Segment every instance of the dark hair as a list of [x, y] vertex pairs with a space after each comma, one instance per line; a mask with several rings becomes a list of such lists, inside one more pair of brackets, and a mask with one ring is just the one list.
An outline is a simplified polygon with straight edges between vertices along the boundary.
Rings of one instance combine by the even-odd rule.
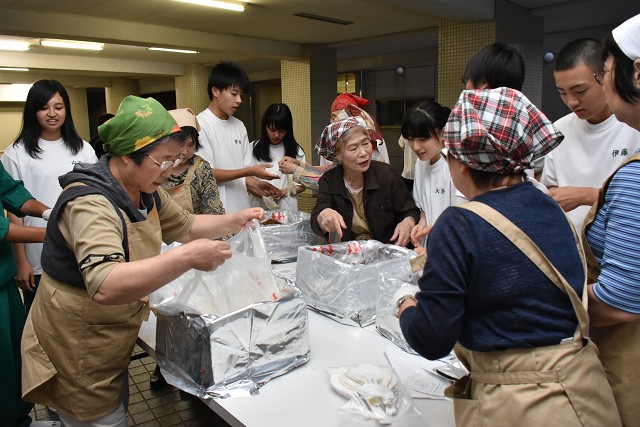
[[[477, 188], [482, 189], [492, 188], [501, 184], [506, 176], [508, 175], [485, 171], [469, 168], [470, 174], [471, 179]], [[526, 178], [526, 172], [524, 171], [509, 175], [511, 176], [520, 176], [524, 181]]]
[[294, 135], [292, 114], [288, 106], [282, 103], [274, 103], [268, 107], [263, 115], [261, 123], [261, 137], [254, 143], [253, 152], [254, 157], [261, 161], [271, 162], [270, 149], [270, 143], [266, 128], [272, 124], [277, 130], [287, 131], [283, 139], [283, 143], [285, 150], [285, 155], [294, 158], [299, 154], [304, 154], [303, 150], [297, 142]]
[[245, 93], [249, 92], [250, 85], [250, 81], [245, 71], [234, 63], [233, 62], [220, 62], [215, 66], [214, 66], [209, 75], [207, 88], [209, 99], [213, 100], [212, 88], [216, 88], [222, 91], [235, 86], [239, 87]]
[[507, 87], [521, 91], [525, 76], [525, 65], [523, 57], [518, 50], [513, 47], [500, 43], [494, 43], [484, 47], [474, 54], [469, 60], [466, 65], [462, 75], [463, 82], [470, 80], [475, 87], [479, 87], [484, 82], [492, 89], [500, 87]]
[[434, 101], [428, 101], [418, 105], [417, 107], [409, 111], [404, 117], [401, 129], [401, 133], [404, 139], [423, 138], [427, 139], [431, 137], [438, 138], [438, 135], [445, 125], [451, 112], [449, 108], [445, 107]]
[[556, 56], [553, 67], [553, 71], [563, 71], [572, 69], [584, 63], [594, 72], [600, 72], [603, 68], [603, 62], [600, 55], [601, 45], [599, 41], [592, 38], [582, 38], [570, 42], [561, 49]]
[[76, 129], [73, 121], [68, 93], [61, 83], [55, 80], [39, 80], [33, 84], [28, 93], [25, 103], [23, 114], [23, 121], [21, 131], [13, 144], [24, 144], [25, 149], [32, 158], [39, 158], [38, 154], [43, 150], [38, 146], [38, 142], [41, 132], [41, 127], [37, 120], [36, 113], [47, 104], [50, 99], [57, 93], [62, 97], [65, 107], [65, 120], [61, 127], [61, 134], [65, 145], [73, 154], [77, 154], [83, 147], [83, 141]]
[[614, 84], [617, 95], [623, 100], [630, 104], [637, 104], [640, 100], [640, 90], [634, 85], [634, 61], [624, 54], [611, 34], [609, 34], [602, 43], [601, 53], [600, 57], [603, 63], [611, 54], [614, 64], [612, 72], [614, 72]]
[[127, 155], [136, 165], [140, 165], [148, 153], [158, 146], [167, 143], [177, 143], [183, 145], [186, 141], [187, 135], [181, 130], [165, 136], [140, 149], [133, 152]]
[[193, 143], [195, 143], [195, 151], [198, 151], [201, 147], [202, 146], [199, 140], [199, 134], [195, 127], [189, 126], [184, 126], [180, 128], [185, 135], [184, 141], [186, 142], [190, 137]]

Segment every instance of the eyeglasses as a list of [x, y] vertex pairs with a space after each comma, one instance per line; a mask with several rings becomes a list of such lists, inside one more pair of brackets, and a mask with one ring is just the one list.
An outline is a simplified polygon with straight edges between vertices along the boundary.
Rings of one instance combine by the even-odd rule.
[[155, 163], [159, 166], [161, 171], [163, 172], [170, 168], [171, 167], [176, 167], [181, 163], [183, 159], [180, 157], [178, 159], [159, 162], [154, 158], [148, 154], [144, 154], [148, 157]]
[[448, 154], [448, 148], [445, 147], [439, 150], [439, 152], [440, 156], [445, 160], [447, 160]]
[[604, 70], [600, 73], [594, 73], [593, 75], [596, 81], [600, 86], [604, 86], [604, 79], [605, 75], [611, 70], [603, 69]]
[[596, 81], [600, 86], [604, 86], [604, 84], [603, 75], [602, 75], [599, 73], [594, 73], [593, 76]]

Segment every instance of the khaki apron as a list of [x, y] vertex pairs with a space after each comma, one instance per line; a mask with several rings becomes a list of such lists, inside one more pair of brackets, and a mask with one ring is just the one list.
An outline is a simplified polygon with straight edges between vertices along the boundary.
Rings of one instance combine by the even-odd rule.
[[[591, 332], [593, 340], [599, 348], [599, 356], [604, 368], [613, 391], [624, 427], [640, 426], [640, 319], [634, 321], [603, 327], [592, 327]], [[582, 240], [586, 256], [588, 271], [588, 283], [595, 283], [600, 273], [600, 268], [588, 244], [585, 236], [587, 227], [592, 223], [599, 209], [603, 205], [606, 192], [614, 172], [605, 182], [600, 190], [598, 199], [586, 216], [582, 232]], [[630, 162], [640, 160], [640, 155], [634, 155], [625, 161], [620, 167]]]
[[567, 343], [536, 348], [516, 349], [497, 352], [481, 352], [471, 351], [459, 346], [455, 348], [457, 356], [470, 372], [447, 389], [446, 395], [454, 398], [454, 413], [457, 426], [538, 426], [547, 425], [567, 427], [574, 426], [612, 427], [621, 425], [612, 394], [594, 344], [588, 339], [588, 315], [585, 308], [587, 295], [585, 288], [582, 300], [540, 250], [522, 231], [498, 212], [488, 206], [478, 202], [469, 202], [460, 206], [476, 213], [500, 231], [536, 264], [570, 299], [579, 322], [572, 340]]
[[[122, 403], [125, 375], [142, 321], [148, 316], [148, 304], [143, 300], [121, 305], [101, 305], [90, 299], [87, 291], [58, 281], [43, 273], [39, 290], [34, 304], [29, 314], [23, 335], [22, 347], [23, 361], [23, 399], [52, 407], [79, 420], [89, 420], [102, 417], [113, 412]], [[157, 208], [155, 206], [144, 221], [131, 224], [123, 213], [127, 227], [130, 261], [145, 259], [159, 254], [161, 243], [161, 231]]]
[[191, 183], [196, 170], [203, 159], [197, 155], [194, 159], [194, 164], [190, 166], [186, 175], [184, 182], [181, 184], [168, 189], [164, 188], [167, 192], [178, 205], [189, 212], [193, 214], [194, 212], [193, 202], [191, 190]]

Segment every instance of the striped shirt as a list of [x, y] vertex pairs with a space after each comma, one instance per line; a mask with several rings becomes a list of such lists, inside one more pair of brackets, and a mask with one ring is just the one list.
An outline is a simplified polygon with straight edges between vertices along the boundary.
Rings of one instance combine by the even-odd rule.
[[602, 271], [592, 289], [599, 300], [611, 306], [635, 314], [640, 314], [640, 160], [626, 165], [618, 170], [610, 181], [603, 204], [586, 234], [587, 240]]

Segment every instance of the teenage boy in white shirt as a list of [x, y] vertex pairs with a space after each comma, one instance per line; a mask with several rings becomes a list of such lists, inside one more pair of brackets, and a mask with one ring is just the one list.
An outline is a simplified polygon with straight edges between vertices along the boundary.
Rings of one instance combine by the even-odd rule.
[[243, 95], [249, 88], [250, 83], [247, 74], [238, 66], [229, 62], [220, 62], [212, 70], [209, 76], [207, 90], [211, 102], [208, 107], [197, 116], [201, 129], [199, 136], [202, 147], [197, 153], [211, 164], [219, 189], [221, 199], [227, 213], [233, 213], [252, 206], [247, 191], [259, 197], [279, 194], [279, 190], [268, 182], [256, 179], [275, 179], [279, 177], [266, 171], [272, 164], [254, 164], [251, 148], [245, 126], [241, 121], [233, 116], [242, 102]]
[[618, 121], [610, 111], [603, 91], [594, 75], [601, 73], [604, 67], [600, 55], [600, 43], [593, 39], [580, 39], [571, 42], [564, 46], [557, 55], [554, 65], [554, 77], [557, 89], [563, 101], [573, 112], [557, 120], [554, 124], [565, 136], [563, 142], [546, 156], [541, 182], [549, 188], [549, 193], [560, 205], [570, 218], [579, 232], [587, 212], [597, 199], [598, 190], [605, 179], [612, 174], [623, 161], [640, 150], [640, 133], [623, 123]]

